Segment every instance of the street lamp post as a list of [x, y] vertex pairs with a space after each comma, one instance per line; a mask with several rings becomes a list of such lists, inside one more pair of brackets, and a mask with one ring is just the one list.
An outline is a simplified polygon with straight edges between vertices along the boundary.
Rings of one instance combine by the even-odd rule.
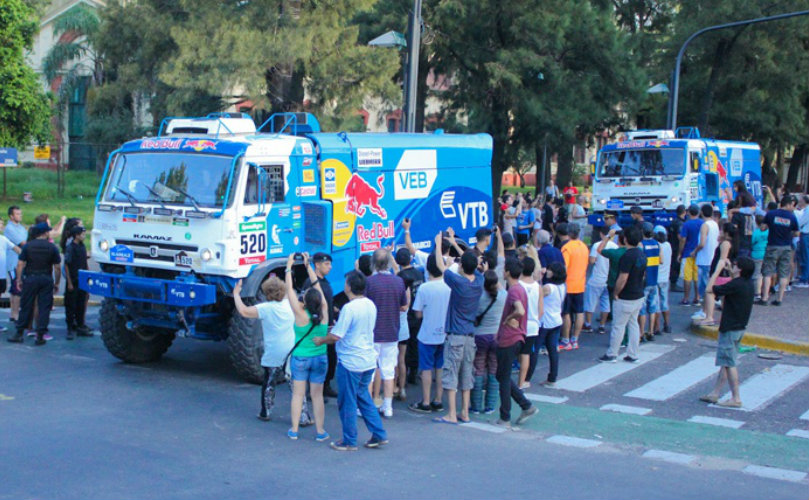
[[422, 4], [422, 0], [414, 0], [414, 7], [410, 19], [408, 65], [407, 89], [405, 107], [405, 132], [415, 132], [418, 78], [419, 57], [422, 27], [422, 20], [421, 16]]
[[685, 41], [681, 47], [676, 58], [675, 67], [672, 79], [672, 87], [669, 99], [669, 107], [668, 128], [672, 130], [676, 130], [677, 122], [679, 79], [682, 58], [687, 47], [692, 40], [701, 35], [708, 32], [729, 28], [785, 19], [809, 14], [809, 10], [805, 10], [772, 16], [757, 18], [718, 25], [707, 27], [697, 31], [690, 35]]

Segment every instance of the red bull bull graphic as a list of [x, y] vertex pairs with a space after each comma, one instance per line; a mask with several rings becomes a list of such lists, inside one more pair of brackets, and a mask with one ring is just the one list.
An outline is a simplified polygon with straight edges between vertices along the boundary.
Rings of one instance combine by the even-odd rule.
[[345, 192], [346, 206], [346, 211], [354, 214], [360, 217], [364, 216], [367, 208], [372, 213], [384, 219], [387, 218], [387, 212], [379, 205], [379, 201], [384, 198], [385, 193], [384, 186], [384, 174], [378, 176], [377, 181], [379, 192], [375, 189], [359, 175], [355, 173], [352, 176], [346, 186]]
[[195, 140], [186, 141], [183, 147], [192, 149], [199, 152], [207, 149], [216, 150], [216, 142], [210, 140], [204, 139], [199, 139]]

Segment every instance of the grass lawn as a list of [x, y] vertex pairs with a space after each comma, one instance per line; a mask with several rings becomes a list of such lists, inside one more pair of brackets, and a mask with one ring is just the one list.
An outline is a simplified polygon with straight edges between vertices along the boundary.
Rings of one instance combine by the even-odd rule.
[[[65, 196], [61, 198], [57, 197], [57, 176], [55, 171], [32, 168], [7, 168], [6, 196], [3, 200], [1, 217], [7, 221], [7, 208], [12, 205], [19, 205], [23, 212], [23, 223], [30, 226], [38, 214], [47, 213], [52, 223], [57, 223], [61, 216], [82, 218], [86, 227], [92, 229], [95, 197], [100, 179], [93, 171], [66, 172], [65, 189]], [[23, 192], [31, 192], [33, 201], [28, 203], [23, 202]]]

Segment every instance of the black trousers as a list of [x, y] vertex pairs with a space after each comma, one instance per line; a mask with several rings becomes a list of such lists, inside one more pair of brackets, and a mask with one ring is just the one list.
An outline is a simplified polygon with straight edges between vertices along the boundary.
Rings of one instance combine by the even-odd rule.
[[334, 378], [337, 364], [337, 358], [335, 346], [334, 344], [327, 344], [327, 355], [328, 365], [327, 372], [325, 380], [324, 385], [328, 387]]
[[43, 334], [47, 333], [51, 310], [53, 303], [54, 282], [51, 275], [24, 275], [23, 282], [20, 311], [16, 326], [18, 332], [23, 331], [30, 323], [33, 315], [35, 300], [38, 305], [38, 314], [36, 322], [36, 330], [38, 334]]
[[511, 376], [512, 369], [512, 365], [522, 347], [522, 342], [519, 342], [514, 345], [509, 347], [503, 348], [498, 347], [496, 351], [497, 365], [496, 377], [499, 383], [500, 403], [500, 419], [504, 421], [511, 421], [511, 398], [515, 400], [522, 410], [526, 410], [530, 408], [531, 404]]
[[[65, 290], [64, 297], [64, 301], [67, 326], [69, 330], [74, 330], [85, 325], [85, 319], [88, 293], [83, 290], [74, 287], [73, 291]], [[78, 282], [74, 279], [73, 283]]]

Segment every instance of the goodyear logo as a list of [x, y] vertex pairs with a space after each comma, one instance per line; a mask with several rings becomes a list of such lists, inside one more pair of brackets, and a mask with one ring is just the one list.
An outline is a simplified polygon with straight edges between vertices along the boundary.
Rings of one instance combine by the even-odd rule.
[[240, 223], [239, 228], [240, 232], [245, 232], [262, 231], [266, 230], [266, 223], [262, 221], [260, 222], [254, 222]]

